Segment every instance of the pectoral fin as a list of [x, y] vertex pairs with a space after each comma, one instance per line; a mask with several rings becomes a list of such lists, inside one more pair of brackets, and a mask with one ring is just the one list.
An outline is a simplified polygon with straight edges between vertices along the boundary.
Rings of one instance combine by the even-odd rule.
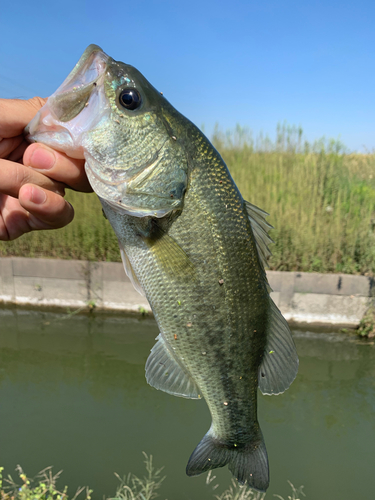
[[264, 357], [259, 369], [259, 388], [263, 394], [272, 395], [277, 395], [287, 390], [297, 375], [299, 361], [296, 349], [288, 324], [275, 304], [270, 297], [270, 317], [267, 330], [267, 343]]
[[152, 349], [146, 363], [146, 379], [149, 384], [155, 388], [176, 396], [194, 399], [200, 399], [199, 390], [193, 379], [184, 367], [177, 361], [170, 348], [168, 347], [161, 334], [159, 334], [156, 343]]
[[186, 253], [174, 239], [157, 226], [156, 225], [151, 236], [143, 238], [150, 250], [154, 255], [160, 267], [162, 267], [166, 275], [171, 278], [181, 281], [190, 281], [196, 279], [196, 270], [194, 265]]

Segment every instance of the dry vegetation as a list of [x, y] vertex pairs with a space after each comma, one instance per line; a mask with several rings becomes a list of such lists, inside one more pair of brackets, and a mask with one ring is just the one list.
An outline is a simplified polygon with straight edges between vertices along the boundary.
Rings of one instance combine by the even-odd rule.
[[[62, 471], [56, 474], [52, 474], [52, 467], [48, 467], [42, 471], [33, 479], [27, 477], [21, 467], [17, 466], [18, 479], [14, 480], [10, 475], [3, 480], [3, 468], [0, 466], [0, 500], [91, 500], [93, 491], [86, 487], [79, 488], [74, 495], [68, 495], [68, 487], [66, 486], [61, 490], [57, 485]], [[122, 478], [116, 473], [119, 483], [114, 497], [103, 497], [103, 500], [153, 500], [159, 497], [163, 498], [159, 491], [165, 478], [162, 474], [163, 468], [156, 469], [153, 463], [153, 457], [143, 452], [146, 474], [141, 478], [131, 473]], [[219, 486], [215, 481], [216, 477], [209, 472], [206, 479], [206, 484], [212, 492], [212, 500], [266, 500], [266, 493], [261, 493], [244, 486], [240, 486], [233, 480], [227, 489], [220, 496], [214, 493]], [[288, 481], [292, 491], [291, 495], [288, 495], [288, 500], [301, 500], [305, 495], [302, 487], [296, 488]], [[281, 500], [286, 500], [278, 495], [274, 495]]]
[[[270, 213], [269, 221], [274, 227], [270, 234], [275, 242], [271, 249], [273, 253], [269, 263], [271, 269], [366, 274], [375, 274], [375, 154], [348, 154], [340, 141], [319, 141], [312, 144], [304, 141], [301, 129], [284, 125], [278, 128], [275, 142], [261, 136], [254, 140], [248, 130], [239, 127], [224, 134], [216, 129], [212, 141], [221, 153], [245, 199]], [[109, 224], [102, 215], [100, 204], [95, 195], [91, 195], [69, 192], [67, 197], [76, 209], [75, 219], [71, 225], [58, 231], [31, 233], [13, 242], [0, 244], [0, 255], [43, 256], [76, 259], [119, 261], [120, 257], [116, 238]]]

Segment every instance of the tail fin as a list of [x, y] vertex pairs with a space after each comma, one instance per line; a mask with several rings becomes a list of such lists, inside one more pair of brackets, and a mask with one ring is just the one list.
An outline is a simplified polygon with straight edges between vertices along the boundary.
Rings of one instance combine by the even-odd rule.
[[188, 476], [195, 476], [212, 469], [223, 467], [228, 464], [229, 469], [240, 484], [246, 484], [250, 487], [262, 492], [265, 492], [269, 484], [269, 476], [268, 459], [265, 444], [259, 428], [259, 434], [253, 442], [249, 443], [236, 445], [222, 442], [211, 434], [211, 430], [205, 435], [192, 454], [187, 465], [186, 472]]

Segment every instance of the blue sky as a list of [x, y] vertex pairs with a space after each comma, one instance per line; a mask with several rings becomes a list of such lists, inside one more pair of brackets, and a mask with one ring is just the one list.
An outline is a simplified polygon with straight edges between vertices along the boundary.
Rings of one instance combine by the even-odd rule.
[[216, 121], [223, 129], [234, 128], [237, 123], [252, 129], [255, 135], [262, 131], [274, 138], [277, 123], [286, 120], [289, 124], [302, 126], [306, 138], [312, 141], [321, 137], [340, 138], [350, 150], [375, 150], [375, 2], [371, 0], [327, 0], [323, 1], [279, 0], [216, 0], [163, 1], [141, 0], [104, 0], [49, 2], [17, 0], [2, 2], [0, 13], [0, 97], [30, 97], [36, 94], [46, 96], [52, 93], [68, 74], [88, 44], [97, 43], [113, 58], [136, 66], [166, 97], [177, 109], [210, 134]]

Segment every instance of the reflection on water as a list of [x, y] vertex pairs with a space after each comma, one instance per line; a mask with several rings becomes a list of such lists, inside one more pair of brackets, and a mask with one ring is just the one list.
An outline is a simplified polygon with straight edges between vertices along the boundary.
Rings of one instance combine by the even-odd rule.
[[[125, 474], [130, 471], [143, 476], [142, 451], [153, 454], [156, 466], [165, 465], [166, 480], [160, 498], [205, 500], [213, 498], [213, 493], [205, 483], [205, 477], [189, 478], [185, 476], [186, 463], [191, 453], [210, 425], [210, 417], [204, 402], [173, 397], [147, 386], [144, 375], [144, 363], [158, 333], [155, 321], [115, 316], [100, 316], [93, 318], [2, 309], [0, 313], [0, 464], [12, 475], [18, 462], [30, 476], [48, 465], [64, 470], [63, 482], [69, 484], [71, 494], [78, 485], [90, 485], [94, 490], [94, 498], [114, 495], [117, 483], [113, 473]], [[267, 498], [273, 498], [273, 492], [288, 497], [288, 478], [297, 486], [304, 484], [308, 500], [339, 500], [368, 499], [373, 497], [373, 474], [375, 431], [375, 347], [342, 334], [294, 331], [300, 358], [300, 372], [292, 387], [283, 395], [275, 397], [259, 396], [259, 417], [268, 449], [271, 471], [271, 484]], [[214, 472], [221, 487], [215, 493], [228, 486], [231, 476], [226, 468]]]

